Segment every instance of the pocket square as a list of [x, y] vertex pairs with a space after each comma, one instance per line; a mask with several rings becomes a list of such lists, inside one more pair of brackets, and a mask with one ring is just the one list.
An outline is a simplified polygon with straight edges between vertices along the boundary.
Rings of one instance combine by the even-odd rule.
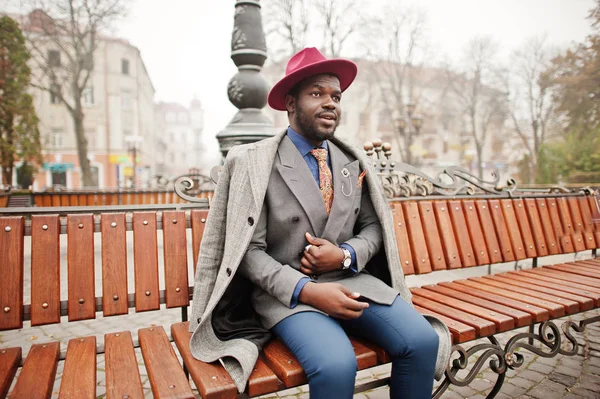
[[366, 174], [366, 170], [363, 170], [359, 176], [358, 178], [357, 187], [362, 187], [363, 180]]

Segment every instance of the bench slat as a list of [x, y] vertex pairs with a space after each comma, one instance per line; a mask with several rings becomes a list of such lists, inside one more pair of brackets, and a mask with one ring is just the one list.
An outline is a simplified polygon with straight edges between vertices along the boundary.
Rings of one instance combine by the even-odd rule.
[[450, 331], [452, 336], [453, 344], [458, 344], [466, 342], [473, 340], [478, 336], [474, 328], [451, 318], [438, 313], [428, 309], [415, 305], [415, 309], [423, 315], [431, 315], [437, 317], [444, 322]]
[[555, 199], [557, 206], [559, 212], [560, 218], [565, 235], [573, 235], [575, 232], [575, 227], [571, 215], [567, 201], [567, 198], [559, 197]]
[[195, 398], [190, 386], [173, 348], [163, 328], [159, 326], [141, 329], [138, 332], [139, 341], [152, 390], [154, 397], [159, 398]]
[[477, 265], [474, 250], [471, 244], [471, 240], [467, 229], [466, 228], [466, 222], [461, 203], [460, 201], [455, 200], [453, 201], [448, 201], [449, 213], [452, 223], [463, 267], [469, 267]]
[[440, 201], [438, 200], [433, 203], [434, 208], [439, 229], [441, 236], [444, 249], [444, 254], [446, 258], [446, 262], [450, 269], [460, 268], [463, 266], [459, 252], [454, 231], [448, 211], [448, 206], [445, 201]]
[[[524, 201], [524, 206], [528, 220], [529, 220], [531, 230], [533, 245], [535, 245], [538, 257], [548, 256], [548, 250], [546, 241], [536, 201], [532, 198], [526, 198]], [[518, 218], [523, 217], [518, 214]], [[526, 245], [531, 245], [530, 243], [526, 243]]]
[[[548, 296], [548, 298], [563, 298], [578, 303], [579, 307], [576, 311], [584, 311], [594, 309], [594, 300], [588, 297], [585, 297], [558, 289], [554, 289], [548, 285], [541, 286], [532, 284], [511, 278], [511, 277], [499, 275], [489, 276], [490, 279], [519, 287], [529, 289], [527, 290], [536, 291]], [[488, 278], [487, 276], [483, 278]]]
[[414, 263], [412, 257], [407, 229], [401, 203], [393, 203], [392, 212], [393, 212], [394, 224], [397, 246], [402, 264], [402, 267], [405, 275], [415, 274]]
[[547, 201], [543, 198], [537, 198], [535, 200], [539, 214], [540, 214], [541, 223], [548, 251], [552, 255], [560, 253], [560, 245], [557, 238], [556, 231], [554, 224], [551, 220], [549, 208]]
[[124, 314], [128, 314], [127, 285], [127, 252], [126, 229], [126, 219], [124, 213], [116, 213], [112, 214], [104, 213], [101, 217], [102, 253], [102, 283], [103, 297], [102, 299], [104, 316], [108, 316]]
[[[171, 328], [172, 336], [184, 361], [184, 363], [201, 394], [202, 398], [206, 399], [217, 398], [235, 398], [238, 396], [236, 386], [228, 373], [219, 362], [207, 363], [198, 360], [193, 357], [189, 348], [189, 342], [192, 334], [189, 330], [189, 322], [172, 324]], [[250, 376], [248, 381], [247, 392], [250, 397], [257, 396], [274, 392], [283, 388], [283, 384], [260, 357], [256, 363], [253, 371]]]
[[0, 349], [0, 398], [5, 398], [7, 394], [20, 363], [22, 356], [22, 350], [21, 346], [16, 348], [6, 348]]
[[524, 275], [517, 272], [510, 272], [494, 275], [499, 277], [504, 276], [514, 281], [514, 280], [529, 284], [531, 286], [547, 287], [555, 290], [567, 292], [591, 299], [595, 307], [596, 306], [600, 306], [600, 291], [595, 294], [592, 290], [582, 289], [571, 284], [567, 286], [563, 283], [556, 281], [549, 281], [549, 279], [536, 278], [535, 276], [529, 275]]
[[597, 248], [600, 244], [596, 239], [594, 232], [594, 225], [588, 201], [586, 197], [578, 197], [577, 199], [582, 219], [583, 235], [586, 242], [586, 248], [591, 249]]
[[504, 262], [514, 261], [515, 257], [503, 212], [501, 208], [499, 200], [488, 200], [488, 204], [494, 224], [494, 228], [497, 234], [502, 256]]
[[512, 199], [514, 211], [525, 250], [526, 256], [528, 258], [533, 258], [542, 255], [539, 255], [535, 246], [532, 230], [524, 201], [521, 199]]
[[403, 202], [402, 204], [406, 223], [408, 228], [408, 233], [412, 254], [412, 258], [414, 261], [415, 270], [417, 274], [427, 273], [432, 271], [431, 264], [419, 213], [416, 202]]
[[540, 269], [534, 269], [528, 270], [525, 272], [539, 273], [559, 279], [564, 281], [573, 282], [593, 287], [600, 287], [600, 279], [591, 278], [577, 275], [560, 270], [548, 268], [547, 266]]
[[598, 279], [600, 279], [600, 273], [596, 272], [591, 269], [587, 269], [583, 267], [572, 264], [571, 265], [563, 264], [556, 264], [554, 265], [549, 265], [544, 267], [552, 269], [564, 271], [569, 273], [583, 276]]
[[[597, 221], [594, 224], [594, 230], [599, 233], [600, 233], [600, 211], [598, 203], [600, 202], [600, 196], [596, 195], [597, 196], [588, 196], [588, 202], [590, 210], [592, 217], [592, 219]], [[600, 246], [600, 241], [599, 243], [597, 239], [597, 242]]]
[[126, 396], [130, 399], [136, 399], [144, 397], [140, 375], [132, 340], [131, 333], [127, 331], [108, 334], [105, 334], [105, 350], [106, 384], [106, 398], [122, 398]]
[[5, 330], [22, 328], [23, 324], [23, 307], [24, 259], [24, 219], [21, 215], [17, 217], [0, 217], [0, 265], [0, 331]]
[[205, 227], [208, 214], [208, 210], [193, 210], [190, 212], [192, 233], [193, 251], [193, 265], [194, 275], [195, 275], [198, 259], [200, 251], [200, 246]]
[[429, 299], [442, 304], [477, 316], [495, 323], [497, 333], [513, 329], [515, 325], [513, 318], [502, 313], [495, 312], [489, 309], [451, 297], [439, 293], [431, 290], [427, 290], [423, 288], [415, 288], [410, 291], [415, 295]]
[[498, 313], [505, 314], [513, 318], [515, 322], [515, 327], [519, 327], [526, 326], [532, 323], [532, 316], [528, 313], [491, 301], [464, 293], [445, 287], [438, 285], [430, 285], [428, 286], [423, 286], [423, 288], [449, 297], [483, 307]]
[[[508, 291], [491, 285], [483, 284], [479, 282], [471, 280], [459, 280], [453, 282], [455, 283], [470, 288], [474, 288], [504, 297], [517, 300], [524, 303], [548, 310], [550, 318], [556, 318], [564, 316], [566, 313], [564, 306], [553, 302], [552, 303], [527, 295]], [[522, 309], [520, 309], [526, 311], [528, 310]]]
[[[176, 323], [171, 325], [171, 334], [186, 367], [201, 395], [202, 399], [227, 398], [235, 398], [237, 395], [237, 389], [232, 379], [220, 362], [206, 363], [196, 359], [192, 355], [189, 346], [191, 335], [189, 331], [189, 321], [182, 323]], [[277, 382], [274, 386], [271, 386], [272, 390], [267, 390], [263, 393], [268, 393], [278, 390], [279, 386]]]
[[94, 263], [94, 220], [92, 214], [83, 214], [79, 215], [67, 215], [68, 252], [68, 317], [69, 321], [89, 319], [95, 318], [95, 286]]
[[567, 225], [563, 225], [562, 220], [559, 214], [557, 202], [555, 198], [549, 198], [546, 202], [548, 210], [550, 217], [551, 224], [553, 227], [555, 235], [560, 246], [561, 253], [571, 253], [575, 251], [574, 247], [572, 243], [571, 236], [565, 229]]
[[58, 215], [33, 215], [31, 221], [31, 302], [31, 325], [35, 326], [53, 323], [60, 323], [60, 223]]
[[436, 221], [431, 201], [419, 201], [418, 206], [422, 223], [430, 260], [434, 270], [442, 270], [446, 269], [446, 263]]
[[514, 255], [516, 260], [526, 259], [527, 255], [517, 220], [512, 200], [510, 199], [500, 200], [500, 205], [508, 231], [509, 236]]
[[160, 309], [159, 279], [158, 270], [158, 253], [156, 212], [133, 212], [134, 250], [135, 301], [136, 312], [155, 310]]
[[[485, 265], [493, 263], [490, 259], [482, 229], [482, 225], [479, 220], [475, 206], [475, 202], [472, 200], [464, 200], [461, 201], [465, 217], [466, 224], [475, 255], [477, 264], [480, 265]], [[501, 262], [501, 257], [498, 257], [498, 262]]]
[[495, 334], [496, 330], [495, 324], [490, 321], [474, 315], [423, 297], [415, 294], [412, 299], [413, 303], [423, 308], [429, 309], [433, 311], [451, 318], [475, 328], [478, 337], [484, 337]]
[[545, 294], [529, 288], [525, 288], [512, 284], [504, 283], [495, 279], [491, 276], [486, 276], [479, 278], [470, 278], [470, 280], [505, 290], [509, 294], [515, 293], [528, 295], [537, 299], [540, 305], [544, 305], [544, 302], [558, 304], [563, 306], [567, 314], [572, 314], [579, 311], [579, 305], [577, 302], [552, 295]]
[[491, 263], [498, 263], [503, 262], [502, 253], [496, 232], [494, 228], [494, 225], [489, 206], [486, 200], [477, 200], [475, 203], [475, 208], [481, 222], [481, 226], [485, 240]]
[[24, 363], [14, 388], [10, 395], [11, 399], [21, 398], [25, 399], [34, 398], [50, 398], [52, 393], [59, 357], [60, 343], [56, 341], [48, 343], [32, 345], [30, 350]]
[[186, 223], [185, 211], [163, 211], [164, 260], [165, 286], [166, 296], [166, 304], [167, 308], [189, 306], [187, 260]]
[[584, 282], [578, 281], [577, 277], [572, 279], [575, 281], [570, 281], [560, 278], [552, 273], [547, 273], [542, 269], [535, 269], [531, 270], [527, 269], [528, 270], [521, 270], [519, 273], [526, 277], [531, 277], [537, 281], [546, 281], [550, 283], [554, 283], [560, 285], [565, 285], [565, 282], [568, 282], [568, 286], [571, 287], [590, 292], [600, 294], [600, 286], [593, 286], [589, 284], [587, 286]]
[[60, 388], [59, 398], [63, 399], [73, 399], [88, 398], [92, 399], [96, 397], [96, 336], [81, 338], [76, 338], [69, 340], [63, 373]]
[[264, 348], [263, 353], [264, 359], [267, 365], [274, 371], [277, 376], [283, 383], [286, 388], [292, 387], [306, 383], [307, 379], [303, 369], [295, 357], [279, 339], [272, 339]]
[[484, 290], [479, 289], [476, 287], [459, 284], [453, 282], [449, 283], [443, 282], [438, 284], [439, 286], [450, 289], [476, 297], [480, 299], [489, 300], [496, 303], [507, 306], [529, 314], [533, 317], [533, 322], [542, 322], [547, 320], [551, 317], [547, 309], [536, 306], [529, 303], [520, 301], [515, 299], [500, 295]]

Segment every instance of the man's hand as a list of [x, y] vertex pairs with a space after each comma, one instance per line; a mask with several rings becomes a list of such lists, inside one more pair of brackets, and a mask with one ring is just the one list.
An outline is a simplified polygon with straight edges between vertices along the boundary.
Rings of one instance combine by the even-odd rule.
[[354, 293], [339, 283], [320, 283], [308, 282], [300, 292], [299, 301], [312, 306], [326, 313], [332, 317], [340, 319], [354, 319], [360, 317], [364, 309], [368, 307], [368, 303], [355, 300], [360, 297], [360, 293]]
[[322, 238], [313, 237], [307, 232], [305, 236], [310, 245], [307, 250], [304, 251], [304, 254], [301, 260], [300, 271], [307, 275], [318, 274], [341, 269], [341, 263], [344, 258], [344, 254], [341, 248]]

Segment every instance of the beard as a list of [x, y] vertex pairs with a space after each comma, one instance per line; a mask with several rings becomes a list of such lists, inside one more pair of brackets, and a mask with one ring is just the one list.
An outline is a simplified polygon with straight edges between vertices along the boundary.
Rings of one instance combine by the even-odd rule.
[[336, 129], [339, 125], [342, 117], [336, 113], [336, 117], [335, 124], [331, 127], [327, 127], [319, 126], [319, 121], [318, 116], [309, 115], [304, 109], [297, 108], [295, 115], [296, 124], [304, 136], [310, 140], [323, 141], [333, 138]]

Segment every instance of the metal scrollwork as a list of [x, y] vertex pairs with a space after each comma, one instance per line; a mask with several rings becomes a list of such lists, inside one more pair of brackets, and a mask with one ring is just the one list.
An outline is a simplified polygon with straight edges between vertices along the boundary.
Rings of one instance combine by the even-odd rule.
[[[578, 324], [569, 320], [564, 322], [560, 329], [553, 321], [547, 321], [540, 324], [537, 332], [518, 333], [511, 338], [503, 348], [493, 336], [488, 338], [491, 343], [476, 344], [466, 351], [460, 344], [453, 347], [452, 355], [458, 355], [447, 368], [444, 379], [440, 385], [433, 394], [432, 398], [437, 399], [447, 390], [450, 385], [465, 386], [472, 382], [489, 359], [490, 369], [499, 375], [494, 385], [487, 397], [489, 399], [494, 398], [500, 390], [503, 384], [507, 370], [521, 367], [524, 363], [524, 355], [518, 352], [519, 349], [527, 350], [541, 357], [553, 357], [559, 354], [572, 357], [578, 353], [579, 343], [572, 335], [571, 329], [580, 334], [585, 330], [585, 325], [600, 321], [600, 315], [582, 321]], [[470, 371], [463, 377], [458, 377], [461, 371], [467, 369], [471, 356], [477, 357]], [[563, 348], [563, 343], [568, 341], [568, 347]], [[566, 339], [561, 339], [561, 329]]]
[[[475, 345], [467, 350], [459, 345], [453, 347], [453, 354], [458, 353], [459, 357], [453, 360], [445, 372], [445, 378], [442, 383], [433, 394], [432, 398], [436, 399], [440, 397], [450, 385], [462, 386], [466, 386], [472, 382], [477, 376], [480, 371], [485, 365], [489, 358], [489, 363], [490, 369], [498, 375], [496, 382], [487, 398], [492, 398], [496, 395], [503, 383], [507, 369], [507, 364], [505, 360], [503, 349], [494, 336], [488, 337], [490, 343], [484, 343]], [[477, 356], [476, 360], [471, 369], [465, 377], [460, 377], [459, 373], [467, 368], [469, 364], [469, 360], [473, 355]]]
[[510, 195], [518, 187], [515, 179], [508, 179], [505, 186], [501, 186], [498, 172], [492, 172], [492, 180], [488, 181], [478, 178], [462, 168], [455, 166], [447, 168], [435, 178], [408, 164], [391, 161], [391, 145], [380, 140], [364, 143], [364, 148], [368, 156], [373, 156], [373, 165], [378, 172], [386, 195], [390, 198], [436, 195], [452, 196], [461, 194], [472, 195], [479, 193]]

